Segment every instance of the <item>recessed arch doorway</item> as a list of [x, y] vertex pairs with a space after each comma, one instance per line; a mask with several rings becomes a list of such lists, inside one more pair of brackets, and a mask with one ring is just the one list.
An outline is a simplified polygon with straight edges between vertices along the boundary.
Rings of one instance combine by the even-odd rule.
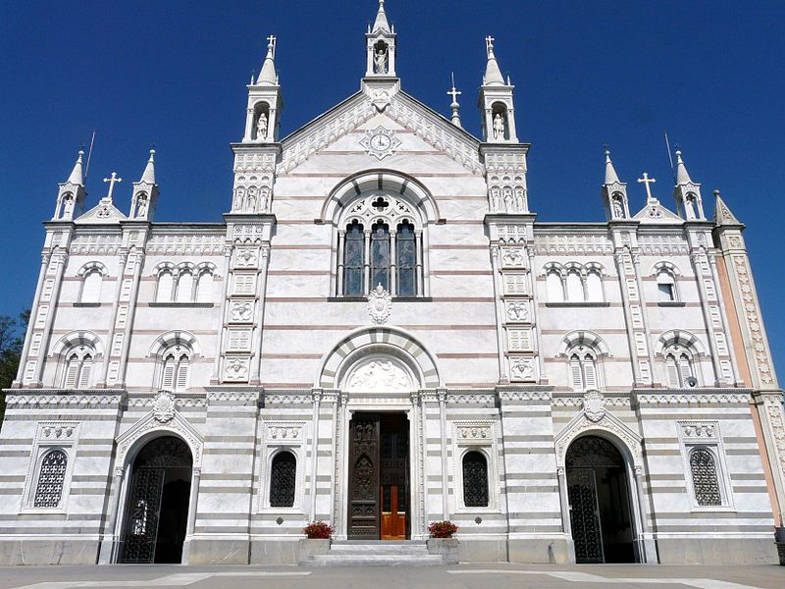
[[146, 443], [138, 452], [133, 462], [127, 495], [118, 562], [142, 564], [159, 563], [180, 563], [187, 529], [193, 458], [188, 446], [180, 437], [168, 435], [156, 438]]
[[614, 444], [605, 438], [594, 435], [586, 435], [578, 438], [571, 443], [566, 454], [565, 461], [571, 530], [577, 563], [627, 563], [636, 562], [631, 496], [627, 465], [622, 454]]

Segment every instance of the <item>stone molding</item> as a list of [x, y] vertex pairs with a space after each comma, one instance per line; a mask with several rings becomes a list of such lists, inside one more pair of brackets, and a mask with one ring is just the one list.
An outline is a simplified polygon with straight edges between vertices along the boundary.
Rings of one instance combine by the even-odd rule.
[[39, 408], [43, 409], [58, 408], [118, 408], [125, 399], [127, 393], [123, 390], [97, 390], [89, 392], [66, 392], [58, 390], [26, 389], [19, 390], [11, 389], [6, 397], [6, 405], [7, 409]]
[[748, 405], [751, 400], [751, 391], [747, 389], [727, 390], [718, 390], [702, 392], [694, 388], [682, 391], [644, 392], [639, 390], [633, 391], [634, 397], [639, 405], [694, 405], [701, 404], [724, 405]]

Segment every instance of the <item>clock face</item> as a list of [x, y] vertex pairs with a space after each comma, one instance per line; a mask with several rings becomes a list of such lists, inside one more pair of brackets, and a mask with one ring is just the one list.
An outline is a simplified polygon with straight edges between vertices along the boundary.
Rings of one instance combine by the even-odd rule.
[[371, 139], [371, 147], [376, 150], [385, 150], [389, 148], [391, 144], [391, 139], [387, 135], [381, 134], [374, 134]]

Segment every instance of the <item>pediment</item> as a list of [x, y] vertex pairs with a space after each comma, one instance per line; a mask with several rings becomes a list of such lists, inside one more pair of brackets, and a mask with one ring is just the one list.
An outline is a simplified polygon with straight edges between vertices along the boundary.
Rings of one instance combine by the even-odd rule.
[[646, 204], [633, 218], [633, 219], [642, 223], [649, 223], [656, 224], [658, 223], [665, 224], [684, 223], [683, 219], [663, 206], [659, 201], [653, 201]]
[[85, 224], [100, 224], [115, 223], [128, 218], [118, 209], [114, 205], [109, 199], [102, 199], [97, 205], [83, 214], [75, 220], [76, 223]]
[[[368, 131], [372, 128], [394, 126], [404, 130], [429, 150], [439, 151], [473, 173], [483, 173], [483, 167], [479, 157], [480, 141], [441, 115], [402, 91], [389, 90], [382, 93], [378, 91], [360, 91], [291, 134], [282, 141], [282, 157], [278, 173], [290, 172], [316, 154], [329, 150], [351, 133], [360, 130]], [[359, 153], [366, 149], [359, 143], [364, 137], [351, 147]], [[392, 124], [384, 125], [385, 119]], [[408, 149], [415, 151], [416, 147]]]

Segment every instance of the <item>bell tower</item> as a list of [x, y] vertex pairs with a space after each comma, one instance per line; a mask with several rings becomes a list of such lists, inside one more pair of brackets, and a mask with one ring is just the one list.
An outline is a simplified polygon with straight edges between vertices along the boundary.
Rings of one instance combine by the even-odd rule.
[[503, 77], [494, 53], [494, 37], [488, 35], [486, 42], [487, 64], [481, 88], [479, 105], [481, 110], [483, 123], [483, 140], [488, 143], [518, 143], [515, 124], [513, 94], [514, 87], [508, 78], [506, 82]]
[[379, 8], [373, 26], [369, 26], [366, 36], [366, 51], [367, 55], [366, 78], [396, 78], [396, 34], [393, 27], [389, 24], [384, 6], [386, 0], [379, 0]]
[[55, 212], [52, 220], [72, 221], [81, 214], [84, 204], [86, 193], [84, 182], [83, 160], [84, 150], [78, 151], [78, 157], [68, 178], [65, 182], [59, 184], [58, 193]]
[[279, 119], [283, 104], [278, 76], [275, 65], [275, 58], [277, 43], [277, 37], [271, 34], [268, 38], [267, 53], [259, 75], [254, 84], [253, 76], [248, 86], [248, 104], [246, 122], [243, 143], [268, 143], [277, 142], [279, 138]]

